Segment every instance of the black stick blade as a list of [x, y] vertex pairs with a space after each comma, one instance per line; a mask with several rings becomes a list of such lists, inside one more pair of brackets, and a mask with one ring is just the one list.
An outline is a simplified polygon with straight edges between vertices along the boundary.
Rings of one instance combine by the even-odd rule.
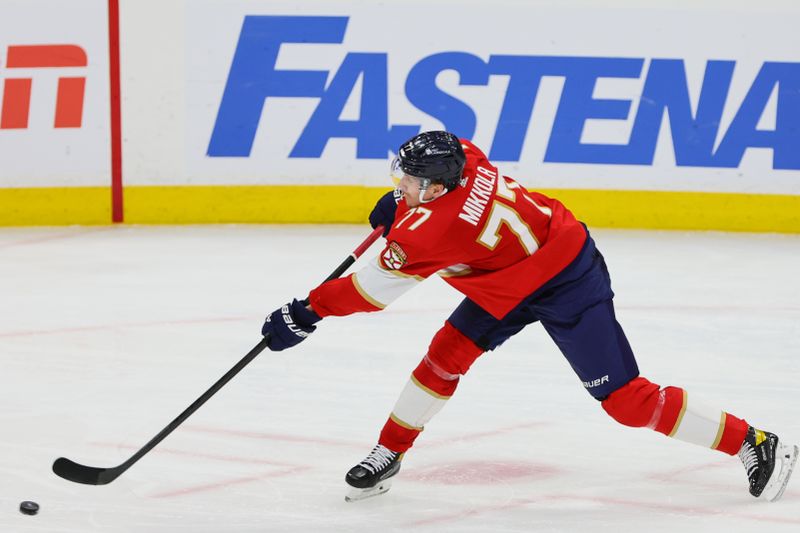
[[72, 482], [93, 485], [105, 485], [117, 478], [116, 468], [99, 468], [81, 465], [61, 456], [54, 462], [52, 468], [53, 472], [60, 477]]

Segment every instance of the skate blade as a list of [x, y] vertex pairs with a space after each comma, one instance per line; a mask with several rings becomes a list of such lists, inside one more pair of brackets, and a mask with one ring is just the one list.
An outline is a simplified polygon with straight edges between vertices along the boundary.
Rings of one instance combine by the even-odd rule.
[[773, 477], [765, 488], [763, 494], [768, 501], [774, 502], [780, 499], [785, 490], [797, 461], [798, 457], [800, 451], [796, 445], [792, 446], [779, 445], [778, 454], [781, 460], [780, 471], [776, 477], [773, 473]]
[[386, 492], [391, 488], [391, 478], [378, 483], [375, 487], [364, 489], [352, 488], [349, 493], [345, 497], [345, 501], [350, 502], [358, 501], [372, 497], [377, 496]]

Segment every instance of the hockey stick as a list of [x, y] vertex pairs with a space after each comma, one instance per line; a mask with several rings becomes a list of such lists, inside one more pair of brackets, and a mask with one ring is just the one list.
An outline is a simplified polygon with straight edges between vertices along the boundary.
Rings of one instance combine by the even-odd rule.
[[[133, 465], [171, 433], [206, 402], [268, 346], [269, 340], [268, 336], [262, 339], [255, 347], [193, 403], [164, 428], [158, 434], [126, 461], [117, 466], [109, 468], [101, 468], [82, 465], [63, 457], [58, 458], [53, 464], [52, 468], [54, 473], [63, 478], [73, 482], [94, 485], [104, 485], [113, 481]], [[327, 277], [326, 282], [339, 277], [373, 244], [382, 233], [384, 226], [379, 226]]]

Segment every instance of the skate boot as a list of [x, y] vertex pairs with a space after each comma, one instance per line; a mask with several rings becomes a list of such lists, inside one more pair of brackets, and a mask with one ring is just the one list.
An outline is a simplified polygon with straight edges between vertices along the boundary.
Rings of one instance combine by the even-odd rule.
[[784, 445], [775, 434], [758, 430], [750, 426], [738, 455], [745, 467], [749, 480], [749, 491], [755, 497], [760, 497], [770, 501], [776, 501], [782, 496], [798, 457], [798, 447], [794, 445]]
[[346, 483], [352, 487], [350, 493], [344, 499], [349, 502], [360, 500], [387, 492], [391, 486], [391, 478], [399, 472], [403, 454], [394, 452], [382, 445], [378, 444], [365, 459], [349, 470], [346, 476]]

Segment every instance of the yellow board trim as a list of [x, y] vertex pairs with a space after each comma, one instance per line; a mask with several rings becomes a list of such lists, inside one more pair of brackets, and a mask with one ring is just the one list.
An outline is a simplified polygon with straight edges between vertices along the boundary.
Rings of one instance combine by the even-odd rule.
[[[129, 186], [124, 188], [124, 219], [126, 223], [149, 224], [247, 223], [365, 223], [374, 203], [388, 188], [351, 185], [282, 186]], [[560, 199], [580, 219], [591, 227], [800, 233], [800, 195], [610, 190], [542, 189], [542, 194]], [[64, 187], [59, 188], [0, 188], [0, 225], [12, 226], [33, 225], [111, 224], [111, 187]]]
[[368, 215], [378, 198], [388, 190], [387, 188], [368, 188], [361, 186], [177, 186], [170, 187], [154, 186], [145, 187], [125, 187], [125, 221], [132, 223], [155, 224], [208, 223], [362, 223], [367, 221]]
[[0, 188], [0, 226], [86, 225], [103, 225], [111, 223], [111, 187], [65, 187], [63, 188]]
[[715, 439], [710, 449], [717, 449], [721, 441], [724, 431], [727, 414], [726, 412], [722, 411], [720, 419], [718, 431]]
[[569, 208], [576, 216], [590, 227], [602, 227], [640, 229], [708, 230], [759, 232], [800, 233], [800, 195], [749, 194], [725, 193], [651, 191], [565, 190], [540, 190], [543, 194], [557, 198]]
[[682, 402], [682, 406], [674, 427], [668, 435], [669, 437], [673, 437], [675, 435], [679, 428], [686, 411], [688, 403], [688, 395], [687, 391], [683, 390]]

